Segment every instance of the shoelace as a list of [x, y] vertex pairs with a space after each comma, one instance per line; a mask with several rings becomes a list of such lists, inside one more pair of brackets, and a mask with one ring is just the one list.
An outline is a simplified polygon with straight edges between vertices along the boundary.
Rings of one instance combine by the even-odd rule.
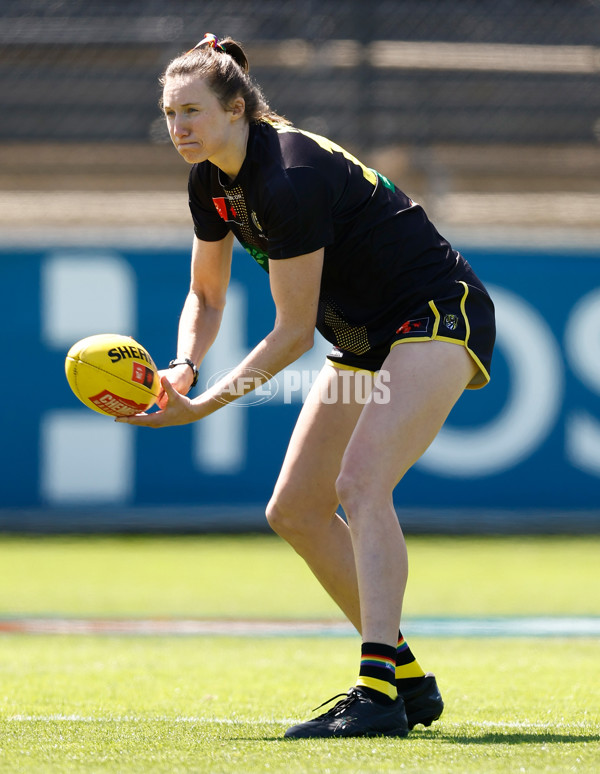
[[333, 707], [321, 715], [316, 719], [325, 717], [336, 714], [341, 710], [346, 708], [356, 700], [360, 700], [361, 696], [360, 692], [353, 687], [348, 692], [335, 695], [316, 707], [312, 711], [314, 712], [338, 698], [343, 697], [341, 701], [337, 702]]

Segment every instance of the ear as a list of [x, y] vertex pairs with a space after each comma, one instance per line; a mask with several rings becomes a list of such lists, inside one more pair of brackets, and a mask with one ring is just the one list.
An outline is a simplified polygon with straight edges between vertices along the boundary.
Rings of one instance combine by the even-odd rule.
[[237, 120], [241, 118], [245, 115], [245, 101], [243, 97], [239, 96], [234, 99], [230, 109], [233, 119]]

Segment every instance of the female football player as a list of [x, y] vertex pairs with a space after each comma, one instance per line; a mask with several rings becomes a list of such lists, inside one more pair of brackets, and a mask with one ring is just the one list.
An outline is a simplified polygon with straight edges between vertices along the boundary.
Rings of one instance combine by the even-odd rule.
[[[189, 196], [194, 228], [190, 289], [180, 318], [177, 356], [163, 374], [160, 411], [119, 420], [140, 426], [159, 427], [189, 423], [206, 417], [294, 362], [312, 346], [315, 326], [333, 347], [301, 411], [266, 515], [272, 528], [294, 548], [363, 637], [356, 684], [331, 710], [287, 730], [286, 737], [405, 736], [416, 723], [428, 725], [442, 713], [443, 703], [433, 674], [425, 674], [399, 631], [407, 571], [407, 552], [392, 497], [396, 485], [431, 444], [463, 390], [487, 384], [495, 332], [493, 302], [467, 262], [436, 230], [421, 207], [387, 179], [329, 140], [298, 129], [270, 109], [258, 87], [249, 79], [247, 58], [238, 43], [209, 34], [193, 49], [171, 61], [163, 76], [163, 108], [172, 143], [190, 166]], [[234, 236], [267, 273], [277, 312], [273, 329], [227, 377], [191, 400], [185, 396], [197, 380], [198, 366], [217, 335], [229, 284]], [[348, 384], [368, 378], [371, 390], [368, 402]], [[335, 513], [341, 503], [347, 520]]]

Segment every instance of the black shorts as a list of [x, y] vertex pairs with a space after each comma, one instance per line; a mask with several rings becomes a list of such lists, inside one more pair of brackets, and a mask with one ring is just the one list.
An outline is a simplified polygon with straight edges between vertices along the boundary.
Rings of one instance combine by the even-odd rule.
[[467, 388], [476, 389], [485, 386], [490, 378], [490, 368], [495, 336], [495, 317], [493, 303], [485, 290], [462, 280], [453, 284], [450, 294], [416, 304], [412, 308], [402, 311], [398, 327], [385, 344], [372, 348], [361, 356], [335, 347], [327, 357], [328, 362], [333, 366], [355, 370], [365, 370], [373, 372], [380, 370], [386, 357], [394, 346], [407, 342], [436, 340], [450, 342], [464, 346], [478, 366], [478, 371]]

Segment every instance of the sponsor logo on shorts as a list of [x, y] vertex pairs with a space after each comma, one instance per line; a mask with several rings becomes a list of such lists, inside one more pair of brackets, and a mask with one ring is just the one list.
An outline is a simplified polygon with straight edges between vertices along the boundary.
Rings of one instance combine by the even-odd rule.
[[443, 319], [443, 323], [446, 328], [450, 330], [455, 330], [458, 325], [458, 316], [453, 314], [446, 314]]
[[154, 380], [154, 374], [153, 370], [142, 364], [134, 362], [133, 364], [132, 381], [140, 384], [148, 388], [151, 388]]
[[148, 404], [142, 403], [138, 403], [119, 396], [105, 389], [96, 395], [90, 396], [89, 400], [100, 409], [114, 416], [132, 416], [146, 410]]
[[397, 334], [422, 333], [427, 333], [429, 324], [429, 317], [405, 321], [396, 331]]

